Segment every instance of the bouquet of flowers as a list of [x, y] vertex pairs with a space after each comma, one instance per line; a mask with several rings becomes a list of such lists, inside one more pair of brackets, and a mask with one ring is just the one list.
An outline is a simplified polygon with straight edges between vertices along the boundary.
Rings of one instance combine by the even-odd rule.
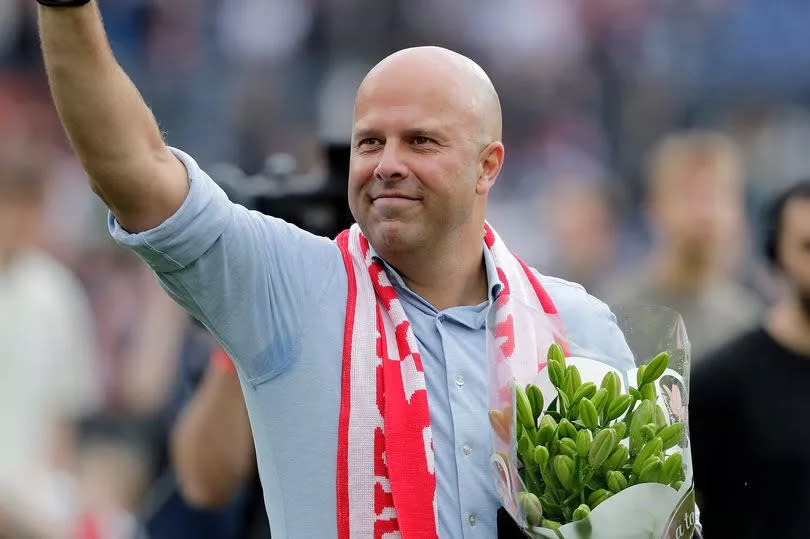
[[[668, 309], [651, 307], [614, 308], [634, 363], [625, 369], [600, 352], [583, 350], [554, 330], [549, 333], [554, 339], [550, 346], [539, 339], [507, 359], [501, 352], [496, 331], [489, 338], [491, 359], [496, 365], [491, 374], [490, 419], [493, 430], [492, 462], [497, 491], [505, 508], [528, 538], [692, 538], [696, 517], [686, 408], [689, 366], [688, 343], [680, 315]], [[512, 313], [526, 318], [537, 313]]]

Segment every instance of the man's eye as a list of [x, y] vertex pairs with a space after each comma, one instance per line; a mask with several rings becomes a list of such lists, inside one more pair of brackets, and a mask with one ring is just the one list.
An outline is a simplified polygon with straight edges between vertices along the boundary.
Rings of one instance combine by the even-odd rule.
[[421, 145], [430, 143], [431, 139], [425, 136], [415, 136], [413, 139], [413, 143], [417, 145]]
[[357, 145], [359, 147], [363, 147], [380, 145], [381, 144], [381, 140], [377, 138], [365, 138], [361, 140], [360, 140]]

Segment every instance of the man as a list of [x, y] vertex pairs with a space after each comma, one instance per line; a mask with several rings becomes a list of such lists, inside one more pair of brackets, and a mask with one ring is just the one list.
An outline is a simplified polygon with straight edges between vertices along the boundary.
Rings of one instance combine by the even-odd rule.
[[47, 151], [25, 153], [11, 138], [0, 143], [0, 411], [0, 512], [46, 536], [58, 536], [69, 523], [76, 500], [64, 487], [76, 485], [75, 468], [78, 422], [100, 405], [101, 389], [95, 363], [95, 340], [90, 306], [82, 286], [68, 268], [40, 249], [42, 213], [48, 178]]
[[810, 397], [807, 388], [810, 383], [810, 181], [804, 181], [789, 189], [777, 199], [767, 219], [768, 237], [767, 256], [789, 285], [789, 293], [770, 310], [763, 325], [744, 334], [715, 354], [711, 355], [694, 370], [691, 386], [690, 414], [696, 489], [702, 499], [701, 515], [707, 537], [757, 538], [762, 537], [807, 538], [806, 510], [810, 505], [807, 483], [810, 478], [810, 438], [805, 419], [810, 410]]
[[692, 348], [693, 363], [697, 362], [707, 353], [756, 323], [760, 305], [754, 296], [732, 280], [730, 269], [744, 244], [743, 174], [741, 157], [732, 141], [724, 135], [706, 131], [693, 131], [669, 135], [653, 149], [648, 172], [647, 215], [653, 237], [653, 248], [647, 264], [639, 271], [630, 272], [607, 289], [611, 303], [660, 304], [673, 308], [683, 316]]
[[70, 139], [91, 180], [93, 189], [111, 209], [110, 231], [118, 241], [136, 251], [154, 269], [167, 291], [218, 338], [236, 365], [246, 402], [273, 535], [277, 537], [370, 537], [398, 531], [405, 537], [494, 537], [498, 505], [489, 461], [488, 368], [485, 353], [487, 315], [495, 298], [501, 306], [517, 296], [552, 319], [556, 310], [572, 342], [601, 354], [605, 362], [628, 369], [633, 359], [609, 309], [578, 286], [524, 269], [484, 223], [487, 197], [504, 159], [499, 99], [486, 74], [471, 59], [432, 46], [401, 51], [380, 62], [364, 79], [356, 98], [349, 177], [349, 205], [359, 225], [333, 242], [233, 204], [187, 154], [166, 147], [150, 111], [113, 58], [94, 2], [67, 0], [71, 7], [39, 7], [40, 34], [54, 100]]
[[548, 195], [548, 199], [544, 204], [543, 218], [549, 219], [553, 244], [550, 265], [555, 274], [562, 275], [581, 284], [593, 293], [603, 290], [605, 282], [615, 271], [615, 265], [620, 253], [621, 244], [621, 186], [607, 179], [588, 175], [566, 174], [552, 182]]

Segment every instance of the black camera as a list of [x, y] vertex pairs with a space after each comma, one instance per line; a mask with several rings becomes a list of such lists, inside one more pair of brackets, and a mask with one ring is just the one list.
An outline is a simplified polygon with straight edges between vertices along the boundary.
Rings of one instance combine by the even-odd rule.
[[347, 192], [350, 149], [348, 144], [330, 143], [323, 146], [326, 165], [325, 172], [313, 173], [297, 173], [295, 160], [287, 154], [276, 154], [269, 156], [262, 171], [255, 175], [247, 175], [239, 168], [230, 164], [216, 164], [210, 167], [211, 175], [234, 202], [267, 215], [282, 219], [314, 234], [333, 238], [341, 231], [349, 227], [354, 221], [349, 209]]

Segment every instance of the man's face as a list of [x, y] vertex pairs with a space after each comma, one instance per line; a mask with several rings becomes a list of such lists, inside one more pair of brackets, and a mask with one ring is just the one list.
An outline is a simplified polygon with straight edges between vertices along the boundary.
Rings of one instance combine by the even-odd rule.
[[692, 253], [696, 256], [711, 256], [732, 243], [733, 238], [739, 233], [742, 222], [743, 206], [738, 169], [720, 158], [703, 162], [682, 162], [664, 171], [659, 183], [653, 206], [655, 225], [664, 238], [683, 252]]
[[445, 86], [442, 81], [426, 77], [408, 81], [401, 77], [383, 73], [365, 83], [358, 94], [353, 131], [349, 178], [349, 204], [353, 215], [373, 246], [383, 257], [438, 246], [455, 231], [474, 221], [472, 216], [476, 203], [476, 182], [480, 169], [480, 129], [473, 113], [454, 101], [452, 84]]
[[807, 305], [810, 305], [810, 199], [797, 198], [789, 201], [784, 208], [783, 213], [778, 252], [779, 264], [793, 287]]

